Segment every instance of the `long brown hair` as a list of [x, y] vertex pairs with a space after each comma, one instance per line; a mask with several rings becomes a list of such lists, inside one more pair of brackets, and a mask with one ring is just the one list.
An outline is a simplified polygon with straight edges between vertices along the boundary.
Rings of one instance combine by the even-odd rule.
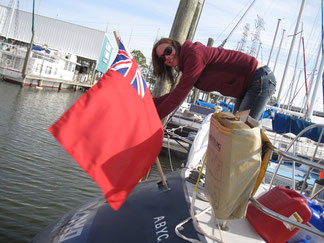
[[159, 41], [154, 44], [152, 51], [153, 74], [162, 79], [166, 79], [170, 81], [174, 85], [177, 74], [176, 72], [177, 70], [173, 67], [171, 67], [167, 66], [159, 60], [159, 58], [156, 53], [157, 48], [160, 44], [167, 43], [173, 46], [175, 49], [177, 57], [179, 57], [180, 52], [181, 48], [181, 44], [177, 41], [169, 38], [161, 38]]

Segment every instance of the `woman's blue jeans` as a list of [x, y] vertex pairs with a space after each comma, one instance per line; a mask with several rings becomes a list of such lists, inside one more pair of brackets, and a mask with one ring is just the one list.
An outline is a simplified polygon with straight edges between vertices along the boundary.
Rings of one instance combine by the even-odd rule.
[[258, 69], [257, 69], [254, 75], [250, 85], [248, 89], [243, 97], [237, 99], [234, 108], [234, 112], [239, 111], [250, 110], [249, 115], [258, 121], [267, 103], [270, 99], [273, 94], [274, 94], [276, 86], [276, 81], [275, 77], [273, 73], [268, 66], [264, 66]]

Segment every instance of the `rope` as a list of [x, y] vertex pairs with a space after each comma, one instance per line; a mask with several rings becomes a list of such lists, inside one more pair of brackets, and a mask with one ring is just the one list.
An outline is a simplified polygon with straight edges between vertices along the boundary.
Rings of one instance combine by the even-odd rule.
[[174, 131], [179, 130], [181, 130], [182, 132], [183, 128], [189, 127], [189, 125], [182, 125], [184, 126], [180, 126], [173, 128], [165, 129], [168, 133], [172, 133], [173, 132], [174, 134]]
[[171, 158], [171, 154], [170, 141], [170, 137], [168, 134], [168, 153], [170, 166], [172, 173], [174, 171]]
[[[195, 239], [189, 238], [180, 233], [179, 230], [183, 225], [190, 221], [192, 217], [189, 217], [183, 221], [176, 226], [175, 229], [175, 233], [181, 238], [190, 242], [196, 243], [200, 243], [202, 242]], [[198, 214], [195, 216], [197, 217], [205, 213], [211, 209], [210, 205], [209, 207], [208, 207]]]
[[234, 27], [227, 37], [219, 47], [223, 48], [227, 41], [238, 26], [245, 16], [255, 2], [257, 0], [253, 0], [253, 1], [243, 15], [239, 20], [237, 24]]

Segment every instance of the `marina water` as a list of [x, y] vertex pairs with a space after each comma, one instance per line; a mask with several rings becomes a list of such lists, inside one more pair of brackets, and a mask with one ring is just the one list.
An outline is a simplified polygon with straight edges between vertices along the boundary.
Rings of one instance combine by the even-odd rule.
[[[31, 87], [24, 87], [4, 81], [0, 81], [0, 242], [28, 242], [42, 229], [74, 208], [80, 206], [95, 197], [101, 196], [101, 190], [67, 153], [47, 130], [83, 93], [79, 91], [48, 89], [39, 90]], [[168, 158], [159, 158], [165, 173], [170, 171], [170, 166]], [[149, 179], [157, 178], [159, 174], [153, 165]], [[174, 161], [173, 168], [179, 168], [181, 161]]]

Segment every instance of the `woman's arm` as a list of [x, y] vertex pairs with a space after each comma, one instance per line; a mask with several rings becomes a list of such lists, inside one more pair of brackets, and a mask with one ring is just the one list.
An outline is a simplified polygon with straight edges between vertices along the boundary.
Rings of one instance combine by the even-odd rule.
[[198, 55], [192, 52], [192, 54], [187, 56], [185, 61], [182, 75], [178, 84], [174, 90], [170, 93], [161, 97], [158, 97], [162, 100], [157, 100], [156, 107], [161, 120], [162, 119], [172, 112], [176, 108], [181, 105], [181, 104], [187, 96], [204, 69], [205, 67], [205, 63], [199, 54]]
[[169, 93], [166, 94], [162, 96], [153, 98], [154, 103], [157, 108], [158, 106], [158, 105], [162, 103], [169, 95]]

